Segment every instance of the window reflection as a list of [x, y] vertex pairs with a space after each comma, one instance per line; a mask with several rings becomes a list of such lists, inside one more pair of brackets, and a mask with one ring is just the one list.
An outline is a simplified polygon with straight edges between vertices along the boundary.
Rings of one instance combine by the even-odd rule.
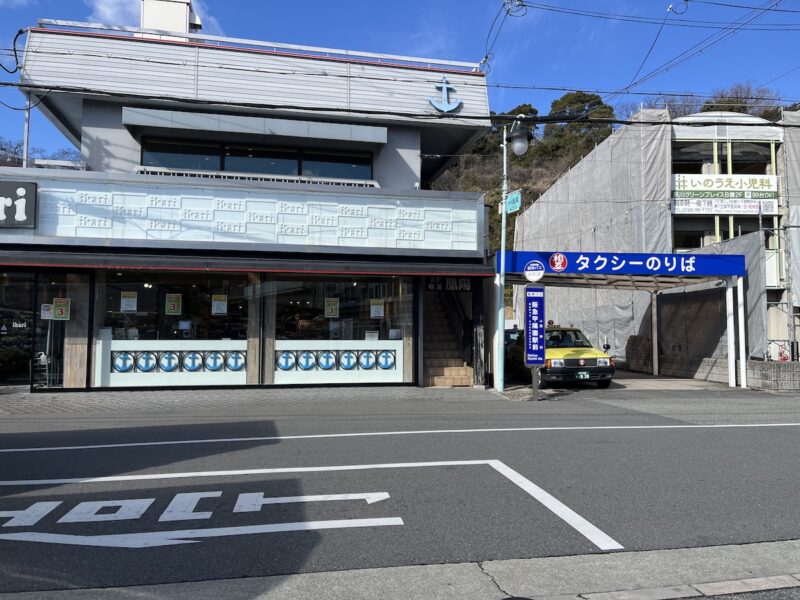
[[225, 148], [225, 170], [235, 172], [293, 176], [298, 175], [298, 157], [297, 152], [272, 150], [262, 148], [230, 146]]
[[282, 176], [298, 176], [343, 179], [369, 180], [373, 178], [372, 167], [372, 153], [322, 151], [293, 148], [273, 148], [254, 145], [227, 145], [219, 143], [203, 143], [153, 140], [144, 140], [142, 147], [142, 165], [146, 167], [158, 167], [179, 170], [221, 171]]
[[113, 340], [159, 340], [178, 339], [201, 340], [246, 339], [248, 314], [246, 292], [247, 280], [244, 274], [199, 275], [188, 273], [145, 273], [120, 271], [98, 273], [96, 307], [97, 329], [109, 329]]
[[220, 171], [221, 167], [220, 150], [219, 146], [190, 143], [164, 142], [148, 141], [143, 145], [142, 166], [158, 167], [175, 169]]
[[324, 153], [303, 152], [302, 171], [303, 176], [316, 177], [354, 179], [365, 180], [372, 179], [372, 166], [370, 157], [362, 155], [343, 155]]
[[367, 339], [398, 340], [411, 335], [413, 302], [411, 280], [407, 278], [395, 278], [303, 279], [277, 281], [275, 285], [276, 339], [319, 340], [363, 340]]

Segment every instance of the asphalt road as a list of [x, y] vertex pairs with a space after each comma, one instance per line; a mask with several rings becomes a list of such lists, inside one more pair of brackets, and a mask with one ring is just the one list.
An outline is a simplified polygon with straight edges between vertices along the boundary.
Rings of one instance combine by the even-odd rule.
[[[109, 395], [108, 404], [85, 411], [76, 395], [56, 395], [56, 410], [40, 415], [40, 399], [12, 398], [0, 400], [9, 413], [0, 428], [0, 592], [136, 585], [383, 567], [743, 544], [800, 538], [797, 498], [800, 457], [800, 404], [793, 397], [743, 392], [712, 386], [704, 390], [573, 390], [537, 403], [509, 401], [489, 392], [422, 392], [402, 388], [328, 391], [288, 390], [267, 394], [250, 391], [171, 395], [160, 404], [157, 395]], [[137, 396], [145, 408], [136, 410]]]

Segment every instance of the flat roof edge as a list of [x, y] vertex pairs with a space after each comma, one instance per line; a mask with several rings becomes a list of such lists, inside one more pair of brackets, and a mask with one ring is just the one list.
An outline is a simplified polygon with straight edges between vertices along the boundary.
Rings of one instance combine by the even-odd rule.
[[[176, 32], [64, 20], [40, 19], [37, 27], [30, 31], [42, 31], [50, 33], [65, 33], [77, 35], [114, 37], [128, 40], [172, 44], [186, 44], [217, 49], [270, 52], [276, 54], [291, 53], [299, 57], [327, 60], [346, 60], [352, 62], [367, 62], [389, 67], [422, 68], [440, 70], [444, 67], [463, 74], [471, 74], [483, 77], [484, 73], [479, 70], [480, 63], [359, 51], [255, 40], [191, 33]], [[170, 39], [154, 39], [150, 37], [133, 37], [137, 34], [151, 36], [164, 36]], [[174, 38], [186, 38], [178, 41]], [[73, 29], [58, 29], [62, 27]]]

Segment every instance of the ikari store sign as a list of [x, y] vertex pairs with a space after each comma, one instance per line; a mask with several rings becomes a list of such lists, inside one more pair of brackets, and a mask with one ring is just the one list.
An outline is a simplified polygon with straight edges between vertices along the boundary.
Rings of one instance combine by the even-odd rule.
[[35, 228], [36, 224], [37, 200], [37, 185], [33, 183], [10, 182], [0, 181], [0, 228]]
[[[97, 246], [187, 247], [207, 249], [211, 246], [234, 249], [257, 244], [262, 250], [313, 247], [322, 252], [338, 252], [345, 248], [369, 248], [372, 253], [395, 254], [425, 254], [435, 250], [474, 257], [480, 252], [484, 220], [483, 204], [472, 197], [407, 194], [384, 191], [367, 194], [356, 190], [280, 190], [234, 190], [224, 186], [203, 190], [181, 185], [164, 186], [143, 190], [141, 186], [122, 183], [91, 185], [91, 191], [79, 189], [73, 181], [42, 180], [39, 184], [39, 203], [37, 231], [16, 241], [23, 243], [64, 243]], [[21, 200], [35, 198], [37, 189], [11, 183], [0, 190], [6, 199], [6, 222], [12, 221], [23, 207]], [[19, 227], [34, 221], [16, 221], [14, 226]], [[28, 202], [28, 216], [34, 207]]]

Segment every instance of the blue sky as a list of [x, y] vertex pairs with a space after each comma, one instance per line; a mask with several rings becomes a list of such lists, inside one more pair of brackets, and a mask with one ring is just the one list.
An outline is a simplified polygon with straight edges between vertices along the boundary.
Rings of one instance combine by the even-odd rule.
[[[478, 61], [484, 56], [487, 33], [501, 0], [310, 0], [290, 2], [282, 0], [201, 0], [199, 8], [208, 32], [236, 37], [390, 53]], [[586, 89], [620, 89], [629, 83], [657, 34], [658, 25], [604, 20], [529, 8], [526, 15], [507, 19], [495, 45], [488, 80], [490, 84], [528, 84]], [[705, 94], [737, 82], [766, 83], [800, 65], [796, 51], [800, 29], [800, 0], [782, 0], [777, 7], [791, 12], [771, 12], [757, 19], [754, 25], [799, 24], [795, 31], [741, 31], [729, 39], [637, 88], [649, 92], [693, 92]], [[0, 0], [0, 47], [7, 49], [17, 29], [34, 25], [39, 18], [112, 21], [116, 24], [136, 25], [139, 0]], [[668, 22], [677, 19], [728, 23], [744, 15], [747, 10], [688, 0], [544, 0], [540, 3], [567, 8], [662, 19], [671, 3], [681, 16], [670, 13]], [[642, 72], [650, 71], [715, 32], [709, 29], [665, 26]], [[491, 109], [501, 113], [527, 101], [546, 114], [552, 101], [564, 92], [490, 88]], [[32, 146], [52, 150], [70, 145], [40, 114], [32, 119]], [[23, 114], [0, 107], [0, 136], [12, 139], [22, 138]], [[786, 99], [800, 99], [800, 68], [769, 84]], [[23, 104], [22, 96], [14, 90], [0, 90], [0, 100], [17, 107]], [[731, 4], [761, 6], [765, 0], [719, 0]], [[630, 96], [612, 102], [638, 101], [642, 98]], [[0, 73], [0, 81], [15, 81], [15, 77]]]

